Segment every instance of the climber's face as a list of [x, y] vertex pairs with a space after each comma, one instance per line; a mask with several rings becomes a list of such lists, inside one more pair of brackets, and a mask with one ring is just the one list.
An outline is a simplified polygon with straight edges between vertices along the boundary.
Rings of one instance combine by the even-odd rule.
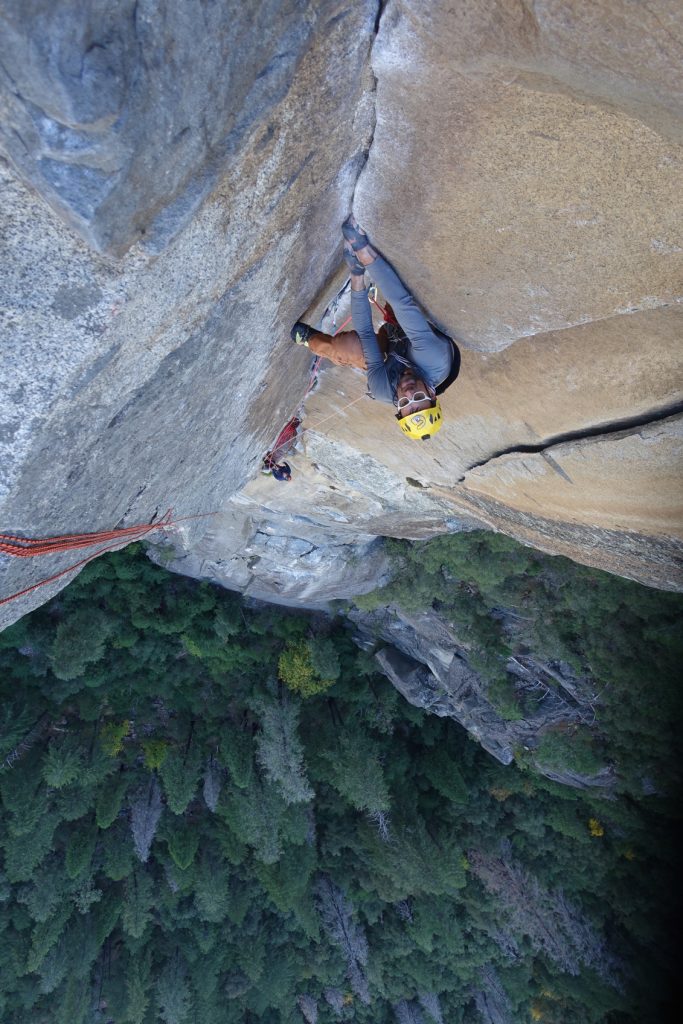
[[[429, 397], [429, 391], [424, 381], [416, 376], [411, 368], [407, 368], [402, 374], [397, 384], [397, 400], [399, 404], [398, 414], [401, 418], [421, 410], [431, 408], [433, 404], [433, 399]], [[415, 394], [427, 396], [424, 398], [415, 400]]]

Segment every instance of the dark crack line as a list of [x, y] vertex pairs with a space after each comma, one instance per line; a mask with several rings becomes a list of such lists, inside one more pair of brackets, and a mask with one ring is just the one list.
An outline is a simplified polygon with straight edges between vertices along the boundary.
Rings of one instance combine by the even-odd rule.
[[374, 116], [370, 135], [363, 149], [363, 157], [362, 162], [357, 172], [351, 204], [353, 210], [356, 189], [369, 160], [371, 150], [373, 145], [377, 123], [377, 87], [378, 81], [372, 63], [372, 54], [379, 30], [381, 20], [389, 0], [378, 0], [373, 29], [373, 40], [368, 53], [368, 65], [372, 76], [373, 112]]
[[657, 411], [653, 411], [637, 416], [628, 417], [585, 428], [554, 435], [539, 444], [533, 445], [529, 444], [512, 446], [494, 453], [469, 466], [457, 482], [462, 484], [467, 474], [503, 456], [513, 454], [540, 454], [562, 476], [570, 482], [571, 478], [546, 451], [561, 444], [577, 441], [604, 438], [619, 434], [632, 432], [642, 427], [652, 425], [683, 413], [683, 400], [668, 405]]
[[380, 27], [380, 23], [385, 10], [389, 1], [390, 0], [379, 0], [377, 10], [374, 27], [374, 33], [375, 37], [378, 35]]

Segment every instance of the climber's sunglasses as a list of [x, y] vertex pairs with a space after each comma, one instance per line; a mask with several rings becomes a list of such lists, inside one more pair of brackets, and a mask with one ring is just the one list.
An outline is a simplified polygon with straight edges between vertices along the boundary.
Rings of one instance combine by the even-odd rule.
[[401, 410], [414, 403], [418, 403], [430, 399], [431, 396], [422, 391], [415, 391], [412, 398], [402, 397], [397, 400], [397, 408]]

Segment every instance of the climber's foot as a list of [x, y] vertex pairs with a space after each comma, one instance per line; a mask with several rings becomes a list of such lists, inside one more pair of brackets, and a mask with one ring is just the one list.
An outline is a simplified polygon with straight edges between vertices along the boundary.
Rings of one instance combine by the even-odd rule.
[[366, 267], [373, 263], [379, 254], [376, 251], [370, 244], [367, 235], [364, 231], [358, 224], [353, 214], [350, 214], [342, 225], [342, 233], [345, 239], [348, 241], [360, 264]]
[[365, 268], [359, 261], [356, 254], [353, 250], [351, 243], [348, 241], [344, 241], [344, 248], [343, 257], [352, 275], [357, 276], [363, 276], [365, 272]]

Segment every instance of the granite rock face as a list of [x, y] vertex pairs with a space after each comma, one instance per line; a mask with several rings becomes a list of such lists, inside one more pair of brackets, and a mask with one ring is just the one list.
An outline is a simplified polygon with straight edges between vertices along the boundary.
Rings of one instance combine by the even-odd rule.
[[[242, 17], [245, 46], [263, 47], [253, 62], [249, 122], [202, 204], [155, 252], [138, 241], [122, 255], [94, 251], [109, 246], [106, 210], [97, 205], [78, 224], [41, 178], [39, 150], [16, 155], [14, 134], [2, 143], [10, 162], [0, 160], [1, 224], [0, 515], [3, 532], [33, 536], [91, 531], [144, 522], [171, 505], [177, 517], [218, 511], [258, 470], [261, 457], [291, 409], [292, 395], [303, 393], [310, 363], [308, 353], [292, 349], [287, 329], [337, 270], [340, 259], [339, 225], [348, 210], [373, 129], [372, 78], [367, 69], [377, 7], [369, 2], [349, 7], [333, 0], [312, 6], [265, 4], [247, 14], [241, 5], [209, 5], [214, 17], [222, 12], [226, 40]], [[75, 45], [90, 50], [116, 13], [117, 32], [129, 33], [124, 7], [87, 3], [81, 35], [66, 30], [81, 18], [82, 6], [60, 5], [4, 5], [5, 37], [15, 42], [17, 60], [36, 92], [4, 80], [3, 99], [8, 125], [35, 114], [39, 99], [55, 93], [47, 114], [89, 124], [103, 145], [128, 151], [138, 171], [117, 156], [115, 162], [131, 176], [113, 207], [127, 246], [134, 239], [125, 223], [151, 223], [157, 215], [157, 187], [170, 197], [176, 193], [152, 174], [159, 119], [176, 117], [177, 106], [148, 88], [149, 107], [134, 114], [108, 108], [94, 83], [90, 106]], [[35, 560], [0, 557], [3, 596], [19, 591], [75, 563], [74, 554]], [[159, 75], [167, 83], [170, 54], [154, 43], [162, 22], [135, 48], [133, 78]], [[174, 79], [187, 100], [223, 124], [223, 98], [194, 76]], [[69, 574], [0, 610], [2, 626], [44, 601], [73, 576]], [[258, 102], [259, 72], [270, 64], [275, 40], [286, 48], [272, 70], [282, 88]], [[241, 45], [226, 45], [221, 75], [238, 79], [246, 73]], [[186, 520], [175, 534], [183, 550], [206, 531], [206, 519]], [[204, 55], [188, 24], [177, 40], [178, 53], [190, 47], [198, 68]], [[251, 23], [258, 12], [275, 21], [259, 30]], [[245, 87], [230, 94], [240, 111]], [[138, 3], [137, 18], [155, 7]], [[296, 20], [306, 33], [287, 34]], [[133, 102], [122, 89], [120, 103]], [[129, 130], [137, 141], [123, 144]]]
[[[340, 22], [348, 17], [347, 33], [367, 37], [369, 4], [360, 4], [360, 19], [341, 4], [288, 3], [283, 0], [263, 0], [259, 4], [186, 2], [166, 5], [155, 0], [90, 0], [86, 3], [40, 0], [28, 6], [21, 0], [8, 0], [0, 17], [0, 77], [7, 100], [7, 113], [0, 136], [3, 148], [28, 181], [96, 250], [121, 255], [140, 239], [149, 251], [160, 252], [189, 223], [248, 143], [250, 133], [258, 126], [275, 135], [279, 103], [286, 97], [301, 65], [322, 39], [337, 40]], [[303, 134], [301, 160], [311, 158], [316, 136]], [[358, 69], [358, 60], [351, 59], [350, 72]], [[336, 95], [343, 102], [343, 87]]]
[[[6, 532], [37, 536], [141, 523], [170, 506], [183, 521], [163, 557], [171, 566], [270, 599], [316, 607], [379, 585], [388, 569], [377, 537], [417, 538], [478, 526], [504, 531], [527, 543], [663, 588], [683, 588], [680, 451], [683, 248], [680, 212], [683, 155], [681, 53], [677, 4], [670, 0], [638, 5], [622, 0], [499, 0], [472, 3], [360, 2], [163, 5], [154, 0], [115, 4], [6, 0], [0, 16], [3, 361], [0, 374], [0, 519]], [[387, 408], [366, 399], [363, 373], [327, 366], [307, 403], [290, 486], [257, 476], [260, 459], [305, 391], [310, 359], [288, 341], [288, 327], [299, 315], [317, 323], [341, 287], [339, 225], [350, 205], [433, 318], [462, 343], [461, 377], [444, 397], [445, 427], [427, 447], [402, 439]], [[2, 595], [11, 594], [69, 566], [69, 555], [20, 566], [1, 556]], [[68, 575], [0, 610], [1, 626], [47, 598], [72, 577]], [[336, 326], [346, 317], [343, 297], [327, 314]]]
[[575, 788], [609, 791], [615, 782], [614, 773], [607, 766], [590, 776], [536, 760], [535, 751], [544, 732], [550, 729], [571, 729], [587, 724], [594, 716], [591, 703], [596, 699], [589, 681], [575, 678], [568, 666], [536, 663], [531, 657], [511, 657], [506, 666], [506, 674], [519, 695], [533, 694], [535, 711], [523, 718], [510, 720], [501, 712], [484, 679], [469, 662], [467, 645], [459, 638], [457, 624], [446, 620], [434, 609], [414, 614], [394, 607], [383, 607], [371, 613], [352, 610], [349, 617], [356, 625], [356, 643], [367, 649], [379, 648], [375, 656], [379, 668], [409, 703], [438, 716], [452, 718], [502, 764], [509, 765], [519, 753], [531, 759], [541, 774]]
[[503, 0], [458, 4], [396, 0], [387, 8], [371, 58], [377, 79], [377, 123], [371, 154], [356, 194], [357, 215], [423, 303], [445, 328], [480, 351], [498, 351], [525, 336], [537, 335], [680, 300], [683, 271], [680, 212], [683, 72], [679, 3], [667, 0], [644, 6], [613, 0]]

